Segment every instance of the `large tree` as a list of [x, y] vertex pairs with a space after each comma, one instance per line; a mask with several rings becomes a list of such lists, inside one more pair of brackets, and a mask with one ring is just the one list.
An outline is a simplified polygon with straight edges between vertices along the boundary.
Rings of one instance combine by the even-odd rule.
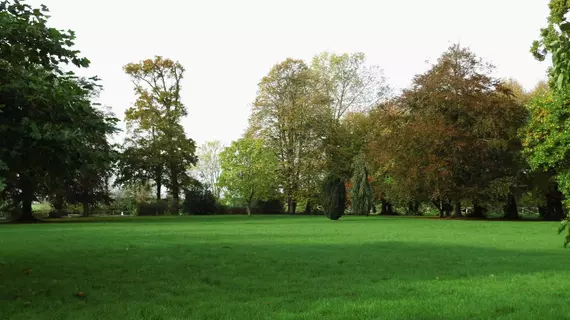
[[272, 151], [266, 148], [263, 143], [264, 140], [245, 137], [234, 142], [220, 154], [220, 160], [222, 171], [219, 181], [218, 186], [224, 190], [224, 196], [233, 203], [245, 204], [247, 209], [248, 214], [251, 214], [251, 208], [254, 200], [269, 200], [273, 197], [277, 196], [277, 181], [275, 173], [277, 165], [277, 159]]
[[77, 67], [87, 67], [90, 63], [73, 48], [75, 37], [73, 31], [61, 31], [48, 26], [47, 7], [37, 9], [18, 1], [0, 1], [0, 113], [0, 135], [5, 138], [0, 139], [0, 174], [7, 183], [2, 193], [3, 198], [10, 197], [13, 202], [21, 205], [20, 221], [33, 221], [32, 202], [36, 197], [47, 194], [64, 179], [79, 173], [80, 178], [82, 169], [93, 164], [94, 149], [114, 131], [116, 119], [103, 116], [92, 104], [91, 97], [96, 85], [95, 79], [79, 79], [71, 71], [62, 72], [62, 65], [71, 63]]
[[467, 49], [453, 44], [426, 73], [416, 76], [411, 87], [403, 92], [397, 103], [401, 118], [391, 130], [389, 141], [386, 145], [376, 147], [388, 149], [389, 176], [397, 182], [409, 186], [409, 190], [419, 191], [420, 197], [435, 201], [443, 213], [453, 205], [455, 216], [461, 216], [461, 200], [471, 200], [476, 208], [484, 199], [485, 192], [493, 181], [518, 173], [517, 161], [521, 150], [517, 133], [526, 120], [526, 110], [515, 101], [511, 92], [502, 85], [502, 81], [491, 77], [493, 67], [477, 57]]
[[549, 4], [550, 10], [547, 26], [540, 30], [540, 38], [532, 44], [531, 52], [540, 62], [550, 56], [552, 60], [552, 66], [549, 70], [549, 83], [552, 91], [541, 90], [528, 104], [531, 116], [524, 138], [525, 152], [533, 169], [540, 171], [545, 171], [556, 176], [556, 181], [551, 187], [547, 195], [547, 207], [541, 211], [549, 218], [559, 220], [566, 214], [560, 200], [570, 197], [570, 130], [570, 113], [567, 109], [570, 105], [570, 57], [568, 53], [570, 49], [570, 23], [566, 17], [570, 9], [570, 2], [563, 0], [551, 0]]
[[264, 140], [268, 148], [273, 151], [278, 160], [277, 174], [283, 190], [289, 213], [296, 213], [296, 202], [302, 198], [309, 199], [320, 182], [323, 159], [322, 142], [325, 132], [324, 127], [328, 117], [326, 108], [328, 101], [327, 96], [317, 88], [317, 80], [313, 71], [301, 60], [288, 59], [273, 67], [267, 76], [260, 82], [258, 95], [253, 105], [253, 113], [250, 120], [250, 132]]
[[124, 162], [129, 169], [125, 177], [144, 177], [153, 179], [157, 190], [157, 197], [160, 197], [160, 190], [163, 185], [167, 186], [173, 199], [171, 212], [175, 214], [179, 213], [179, 199], [182, 189], [192, 181], [188, 174], [187, 169], [196, 164], [195, 147], [194, 141], [186, 136], [184, 129], [180, 123], [182, 118], [188, 114], [181, 100], [180, 95], [184, 69], [180, 63], [157, 56], [157, 57], [126, 65], [123, 70], [131, 77], [137, 99], [134, 106], [126, 110], [125, 119], [133, 137], [127, 140], [126, 147], [129, 155], [145, 154], [144, 159], [133, 159], [126, 156]]

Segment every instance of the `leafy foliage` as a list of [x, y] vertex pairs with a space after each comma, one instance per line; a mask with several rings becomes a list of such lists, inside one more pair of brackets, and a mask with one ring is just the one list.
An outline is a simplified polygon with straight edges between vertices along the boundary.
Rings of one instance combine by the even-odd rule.
[[235, 141], [220, 154], [220, 158], [222, 173], [219, 179], [219, 187], [223, 188], [225, 197], [233, 204], [246, 205], [248, 212], [251, 212], [254, 199], [261, 200], [266, 200], [270, 199], [276, 195], [277, 182], [275, 172], [277, 165], [277, 160], [274, 154], [264, 146], [262, 139], [246, 138]]
[[[532, 44], [531, 51], [537, 60], [544, 61], [549, 54], [552, 58], [552, 66], [549, 70], [549, 83], [552, 90], [547, 92], [538, 93], [529, 104], [531, 118], [528, 126], [523, 133], [524, 137], [525, 152], [532, 167], [536, 170], [546, 171], [555, 174], [558, 182], [554, 187], [554, 192], [550, 192], [547, 201], [547, 207], [541, 210], [541, 215], [553, 215], [556, 219], [564, 216], [559, 193], [556, 187], [558, 187], [567, 200], [570, 195], [570, 183], [568, 179], [570, 175], [569, 151], [568, 144], [570, 137], [567, 131], [570, 121], [567, 109], [569, 102], [568, 88], [570, 88], [570, 57], [568, 53], [570, 49], [570, 23], [567, 19], [567, 14], [570, 9], [570, 2], [563, 0], [551, 0], [549, 4], [550, 12], [547, 26], [541, 29], [540, 38]], [[556, 205], [552, 206], [555, 199]]]
[[2, 194], [2, 199], [7, 197], [22, 205], [22, 220], [34, 220], [31, 203], [37, 196], [50, 194], [53, 189], [72, 182], [76, 189], [71, 194], [83, 194], [82, 201], [86, 203], [93, 199], [95, 187], [101, 180], [100, 169], [108, 166], [111, 159], [110, 153], [112, 148], [106, 140], [108, 136], [116, 131], [117, 118], [103, 114], [95, 108], [91, 100], [97, 87], [96, 78], [84, 79], [76, 77], [72, 72], [62, 72], [61, 64], [71, 63], [78, 67], [87, 67], [90, 61], [79, 56], [79, 51], [72, 49], [75, 38], [74, 32], [60, 31], [47, 26], [47, 8], [35, 9], [18, 1], [1, 1], [0, 6], [0, 99], [1, 103], [0, 134], [7, 139], [0, 140], [0, 158], [3, 162], [0, 175], [6, 179], [6, 187]]
[[567, 19], [567, 14], [570, 9], [570, 4], [565, 0], [551, 0], [549, 4], [550, 12], [547, 26], [541, 29], [540, 34], [540, 39], [533, 42], [531, 52], [538, 61], [544, 61], [549, 54], [551, 54], [553, 64], [549, 71], [551, 86], [559, 90], [563, 90], [570, 85], [570, 56], [567, 55], [570, 50], [570, 23]]
[[350, 189], [351, 197], [350, 196], [351, 204], [351, 210], [354, 215], [368, 215], [373, 205], [372, 200], [372, 192], [370, 182], [369, 169], [363, 158], [359, 157], [354, 163], [354, 171], [352, 181], [352, 185]]

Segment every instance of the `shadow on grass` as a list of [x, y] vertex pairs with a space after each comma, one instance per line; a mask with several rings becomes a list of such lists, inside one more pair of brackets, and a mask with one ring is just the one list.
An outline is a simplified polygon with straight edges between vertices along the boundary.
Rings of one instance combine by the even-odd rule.
[[[59, 250], [49, 250], [49, 255], [39, 252], [19, 251], [4, 255], [4, 262], [19, 270], [30, 266], [30, 261], [37, 263], [34, 268], [64, 270], [70, 265], [85, 271], [92, 269], [94, 264], [81, 258], [99, 259], [101, 263], [128, 265], [136, 273], [137, 266], [143, 266], [150, 271], [155, 268], [147, 262], [155, 258], [171, 262], [156, 266], [156, 273], [171, 272], [175, 274], [190, 265], [216, 275], [240, 278], [256, 278], [261, 276], [293, 278], [306, 276], [313, 277], [320, 274], [326, 277], [345, 277], [362, 281], [397, 279], [419, 280], [433, 279], [437, 276], [455, 278], [508, 274], [529, 274], [545, 271], [568, 272], [567, 264], [568, 256], [566, 251], [538, 251], [512, 250], [464, 245], [438, 245], [426, 243], [384, 242], [361, 244], [314, 244], [280, 243], [279, 239], [289, 239], [292, 235], [272, 235], [271, 239], [277, 242], [270, 244], [260, 244], [253, 242], [241, 243], [230, 235], [216, 238], [216, 244], [190, 242], [205, 238], [201, 236], [185, 236], [184, 241], [157, 246], [146, 244], [137, 244], [137, 239], [127, 240], [123, 243], [104, 246], [98, 251], [92, 247], [87, 250], [74, 249], [74, 244], [60, 245]], [[247, 235], [249, 241], [258, 238], [268, 238], [267, 235]], [[240, 272], [253, 267], [255, 272]]]
[[[35, 308], [43, 313], [55, 298], [65, 308], [76, 300], [63, 301], [61, 297], [78, 288], [89, 293], [92, 308], [80, 311], [88, 315], [100, 312], [97, 307], [103, 305], [138, 303], [141, 307], [147, 305], [154, 318], [164, 317], [157, 306], [169, 305], [168, 311], [176, 314], [189, 309], [188, 301], [193, 301], [194, 318], [214, 312], [238, 312], [235, 317], [265, 318], [275, 310], [298, 316], [315, 311], [314, 307], [323, 301], [336, 301], [343, 306], [350, 305], [344, 312], [357, 309], [361, 299], [373, 299], [379, 303], [390, 301], [412, 305], [438, 295], [442, 307], [458, 292], [471, 297], [475, 301], [496, 293], [497, 286], [490, 285], [485, 292], [471, 291], [475, 283], [455, 282], [450, 280], [491, 278], [495, 281], [515, 275], [530, 275], [546, 271], [568, 276], [568, 255], [564, 250], [552, 251], [508, 250], [497, 248], [415, 242], [383, 241], [361, 244], [283, 243], [282, 239], [295, 237], [291, 234], [201, 235], [140, 236], [104, 237], [94, 234], [84, 234], [89, 238], [75, 243], [58, 242], [57, 247], [42, 243], [7, 249], [2, 256], [3, 264], [0, 268], [0, 292], [6, 293], [0, 298], [0, 309], [7, 307], [7, 317], [21, 310], [10, 305], [17, 294], [25, 294], [30, 288], [41, 289], [49, 288], [45, 297], [23, 296], [38, 302], [24, 308]], [[528, 288], [526, 295], [510, 296], [511, 300], [523, 300], [528, 296], [540, 296], [552, 289], [544, 276], [537, 276], [534, 285]], [[392, 312], [413, 312], [412, 318], [424, 317], [440, 318], [437, 308], [429, 311], [417, 308]], [[112, 313], [105, 315], [126, 318], [128, 310], [121, 307], [105, 311]], [[256, 243], [264, 237], [273, 242], [265, 244]], [[33, 268], [34, 272], [28, 275], [21, 271]], [[51, 282], [58, 278], [56, 286]], [[477, 306], [469, 312], [477, 312]]]

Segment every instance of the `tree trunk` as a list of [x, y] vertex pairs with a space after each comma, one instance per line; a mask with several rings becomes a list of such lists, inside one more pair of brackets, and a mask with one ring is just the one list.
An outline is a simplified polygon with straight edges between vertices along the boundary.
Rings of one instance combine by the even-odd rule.
[[307, 200], [306, 206], [304, 212], [306, 215], [310, 215], [312, 211], [312, 207], [311, 202], [310, 200]]
[[519, 218], [518, 208], [517, 205], [515, 196], [511, 193], [510, 192], [507, 198], [507, 201], [504, 207], [504, 219], [511, 220], [515, 220]]
[[84, 200], [85, 201], [82, 201], [83, 214], [82, 212], [83, 217], [88, 217], [90, 214], [90, 210], [88, 201]]
[[445, 214], [443, 209], [442, 202], [439, 200], [433, 200], [432, 203], [436, 209], [437, 209], [439, 213], [438, 215], [440, 218], [444, 218]]
[[562, 204], [563, 196], [559, 190], [557, 184], [555, 184], [546, 196], [546, 206], [542, 208], [539, 208], [539, 212], [541, 216], [544, 220], [551, 221], [560, 221], [564, 218], [565, 214], [564, 213], [564, 209]]
[[463, 217], [461, 210], [461, 202], [457, 200], [453, 202], [453, 215], [456, 219], [457, 218]]
[[39, 222], [40, 220], [36, 218], [33, 214], [32, 204], [34, 197], [34, 190], [33, 183], [30, 179], [26, 178], [22, 174], [21, 183], [21, 211], [19, 216], [13, 221], [20, 223], [28, 223]]
[[64, 200], [62, 195], [60, 192], [56, 192], [53, 203], [52, 204], [55, 212], [55, 216], [57, 217], [61, 217], [63, 215], [64, 205]]
[[480, 205], [479, 205], [478, 201], [473, 201], [473, 211], [469, 216], [469, 217], [474, 218], [486, 218], [485, 215], [486, 209]]
[[292, 214], [295, 214], [296, 212], [297, 203], [296, 200], [292, 200]]
[[250, 193], [249, 200], [248, 198], [246, 208], [248, 216], [248, 217], [251, 216], [251, 210], [253, 202], [254, 193], [252, 190]]
[[82, 216], [87, 217], [90, 215], [89, 200], [89, 195], [87, 190], [87, 186], [88, 185], [84, 184], [84, 191], [82, 192], [81, 199], [82, 207], [83, 209]]
[[172, 207], [171, 214], [175, 215], [179, 215], [179, 210], [180, 212], [179, 206], [180, 208], [179, 201], [179, 193], [178, 186], [174, 187], [173, 188], [173, 195], [172, 193], [173, 199], [173, 203]]
[[453, 211], [453, 206], [451, 202], [446, 200], [447, 201], [442, 200], [438, 200], [436, 201], [432, 201], [432, 202], [439, 212], [439, 216], [440, 218], [444, 218], [448, 216], [451, 216], [451, 212]]
[[161, 200], [162, 196], [161, 198], [162, 188], [162, 184], [160, 180], [157, 180], [156, 183], [156, 200], [157, 202]]
[[171, 192], [173, 200], [171, 201], [173, 201], [171, 209], [171, 214], [174, 215], [178, 216], [180, 213], [180, 205], [179, 201], [180, 193], [180, 187], [179, 183], [177, 170], [175, 170], [172, 166], [171, 168], [171, 174], [170, 178], [172, 186], [171, 188]]
[[383, 215], [394, 215], [393, 208], [392, 204], [389, 202], [383, 199], [381, 201], [381, 206], [382, 206], [380, 214]]
[[453, 205], [451, 201], [447, 200], [442, 202], [442, 207], [444, 211], [444, 216], [446, 217], [450, 217], [452, 214], [453, 209]]
[[387, 202], [383, 199], [381, 199], [381, 208], [380, 215], [385, 215], [387, 214], [386, 210], [387, 212]]
[[419, 202], [415, 200], [413, 200], [408, 202], [408, 214], [416, 216], [420, 214], [419, 209]]

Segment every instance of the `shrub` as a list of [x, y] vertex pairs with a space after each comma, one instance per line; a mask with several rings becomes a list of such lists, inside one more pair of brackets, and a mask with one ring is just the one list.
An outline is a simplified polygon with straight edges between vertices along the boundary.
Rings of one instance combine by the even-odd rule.
[[247, 208], [245, 207], [226, 207], [225, 209], [225, 213], [231, 215], [246, 215], [247, 213]]
[[280, 200], [276, 199], [271, 199], [273, 200], [268, 200], [266, 201], [262, 200], [258, 200], [254, 202], [253, 207], [252, 209], [253, 213], [260, 214], [283, 214], [284, 212], [284, 205]]
[[216, 200], [214, 196], [211, 191], [207, 189], [200, 185], [197, 185], [185, 190], [185, 199], [182, 205], [182, 209], [185, 214], [206, 215], [215, 213], [217, 209]]
[[346, 191], [345, 184], [343, 179], [337, 176], [331, 174], [326, 177], [324, 182], [322, 186], [322, 194], [323, 208], [328, 218], [332, 220], [338, 220], [344, 213], [346, 206]]
[[168, 209], [168, 201], [164, 200], [148, 203], [141, 203], [137, 204], [137, 209], [136, 211], [138, 216], [155, 216], [164, 215], [167, 213]]

